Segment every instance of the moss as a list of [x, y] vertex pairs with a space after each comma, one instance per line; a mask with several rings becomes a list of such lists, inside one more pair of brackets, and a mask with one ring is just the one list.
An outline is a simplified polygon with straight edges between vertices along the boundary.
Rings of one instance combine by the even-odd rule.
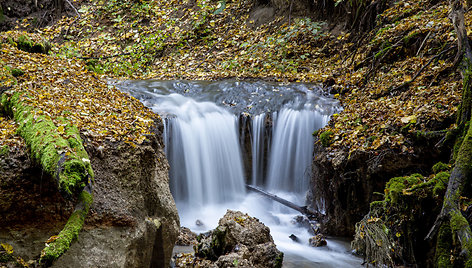
[[435, 164], [432, 168], [433, 173], [438, 173], [442, 171], [448, 171], [450, 168], [451, 167], [447, 164], [440, 162], [439, 162]]
[[23, 70], [14, 68], [14, 69], [11, 70], [11, 71], [13, 77], [18, 77], [24, 75], [25, 72]]
[[16, 43], [17, 43], [18, 50], [19, 49], [28, 52], [30, 52], [32, 49], [34, 44], [32, 40], [28, 37], [24, 35], [21, 35], [18, 39]]
[[472, 242], [470, 238], [465, 237], [467, 234], [464, 233], [463, 230], [470, 228], [469, 224], [466, 218], [462, 215], [460, 211], [456, 210], [452, 210], [450, 213], [450, 225], [451, 233], [456, 234], [459, 236], [458, 238], [461, 243], [463, 251], [468, 253], [468, 256], [466, 258], [465, 267], [472, 267], [472, 261], [470, 255], [472, 252]]
[[450, 221], [451, 231], [454, 233], [458, 232], [457, 231], [467, 227], [469, 225], [467, 221], [463, 215], [462, 214], [458, 212], [453, 210], [450, 214]]
[[33, 42], [28, 36], [22, 35], [18, 38], [18, 39], [16, 43], [17, 48], [24, 51], [34, 53], [39, 53], [48, 54], [51, 48], [51, 47], [50, 43], [46, 42]]
[[436, 248], [435, 259], [437, 267], [446, 268], [454, 267], [451, 261], [452, 238], [452, 236], [450, 226], [447, 224], [443, 224], [440, 229], [438, 235], [437, 241], [436, 244]]
[[446, 172], [441, 172], [437, 174], [436, 174], [434, 178], [433, 177], [434, 182], [433, 193], [434, 196], [441, 196], [445, 191], [449, 181], [450, 173]]
[[275, 260], [274, 268], [281, 268], [283, 263], [284, 253], [282, 252], [280, 252], [277, 256]]
[[83, 190], [79, 196], [79, 205], [77, 205], [75, 210], [69, 218], [65, 226], [62, 231], [58, 234], [58, 238], [49, 244], [42, 250], [40, 259], [40, 263], [47, 266], [57, 259], [66, 252], [69, 248], [72, 242], [78, 238], [79, 231], [82, 229], [86, 215], [87, 215], [93, 200], [93, 195], [85, 190]]
[[[31, 151], [31, 155], [34, 160], [41, 164], [44, 171], [57, 179], [58, 186], [61, 192], [66, 196], [72, 196], [79, 193], [88, 181], [88, 178], [93, 178], [93, 173], [88, 155], [83, 147], [79, 132], [76, 127], [69, 125], [64, 125], [56, 126], [49, 116], [45, 116], [39, 111], [27, 105], [22, 101], [22, 97], [18, 92], [10, 96], [3, 94], [1, 99], [1, 103], [6, 111], [12, 114], [15, 120], [19, 124], [18, 132], [24, 139]], [[64, 119], [60, 119], [59, 122], [64, 122]]]
[[326, 131], [320, 134], [320, 140], [322, 145], [326, 147], [328, 147], [332, 144], [333, 140], [333, 134], [335, 134], [331, 131]]
[[386, 204], [384, 200], [380, 201], [374, 201], [370, 203], [370, 209], [371, 211], [375, 211], [380, 210], [384, 208]]
[[8, 145], [3, 145], [5, 146], [0, 146], [0, 156], [4, 156], [8, 154], [10, 149]]
[[403, 193], [403, 189], [405, 189], [417, 184], [418, 184], [422, 181], [423, 177], [422, 175], [418, 174], [413, 174], [413, 175], [405, 177], [395, 177], [390, 180], [386, 185], [385, 192], [385, 201], [390, 202], [396, 203], [398, 201], [398, 197]]

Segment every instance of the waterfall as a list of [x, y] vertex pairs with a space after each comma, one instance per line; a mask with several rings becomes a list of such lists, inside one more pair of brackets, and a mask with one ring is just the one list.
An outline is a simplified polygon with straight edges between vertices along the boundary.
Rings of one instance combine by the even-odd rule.
[[265, 151], [264, 153], [265, 148], [264, 143], [266, 138], [264, 135], [266, 125], [265, 124], [266, 115], [265, 113], [254, 116], [252, 119], [252, 173], [251, 184], [261, 186], [264, 180], [264, 163]]
[[235, 200], [243, 195], [245, 190], [241, 155], [237, 132], [237, 117], [211, 102], [198, 102], [178, 94], [170, 94], [155, 108], [161, 113], [173, 114], [165, 122], [165, 135], [167, 151], [170, 166], [171, 188], [175, 198], [179, 201], [183, 201], [193, 207], [201, 207], [202, 205], [222, 203]]
[[289, 108], [283, 108], [274, 118], [274, 130], [270, 152], [267, 183], [268, 190], [276, 190], [292, 192], [302, 194], [308, 190], [311, 173], [311, 166], [313, 151], [313, 145], [314, 139], [312, 133], [326, 124], [329, 119], [329, 115], [323, 115], [314, 110], [306, 109], [297, 110]]
[[[255, 193], [245, 193], [245, 175], [248, 182], [265, 188], [283, 198], [303, 206], [305, 192], [308, 188], [313, 154], [313, 132], [327, 123], [329, 116], [339, 110], [338, 102], [325, 96], [316, 87], [303, 84], [273, 84], [261, 82], [219, 81], [215, 82], [149, 80], [145, 81], [130, 81], [120, 84], [121, 89], [139, 99], [163, 118], [165, 150], [170, 166], [169, 174], [172, 193], [179, 211], [181, 224], [197, 232], [205, 232], [216, 227], [219, 219], [228, 209], [239, 210], [259, 219], [269, 227], [277, 247], [286, 254], [283, 263], [289, 267], [361, 267], [362, 261], [345, 252], [347, 248], [330, 239], [326, 248], [321, 249], [309, 247], [308, 240], [312, 235], [305, 229], [293, 224], [293, 218], [299, 214]], [[296, 244], [290, 239], [291, 233], [300, 239]], [[243, 173], [243, 164], [251, 172]]]

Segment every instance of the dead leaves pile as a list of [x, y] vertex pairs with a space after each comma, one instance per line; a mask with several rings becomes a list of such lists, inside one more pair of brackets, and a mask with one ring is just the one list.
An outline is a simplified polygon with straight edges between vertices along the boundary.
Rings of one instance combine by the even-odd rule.
[[[51, 117], [59, 129], [64, 122], [62, 118], [66, 118], [70, 123], [76, 125], [82, 133], [91, 138], [93, 142], [110, 141], [123, 141], [131, 143], [142, 143], [154, 125], [154, 120], [159, 118], [137, 100], [115, 89], [86, 69], [83, 63], [74, 59], [62, 59], [42, 54], [24, 52], [11, 45], [7, 42], [3, 42], [0, 50], [2, 61], [1, 65], [23, 70], [24, 74], [16, 78], [17, 82], [8, 92], [24, 92], [23, 99], [26, 103], [40, 110], [40, 113]], [[9, 37], [8, 33], [2, 33], [0, 37], [3, 41]], [[7, 127], [7, 134], [12, 132], [14, 127]]]

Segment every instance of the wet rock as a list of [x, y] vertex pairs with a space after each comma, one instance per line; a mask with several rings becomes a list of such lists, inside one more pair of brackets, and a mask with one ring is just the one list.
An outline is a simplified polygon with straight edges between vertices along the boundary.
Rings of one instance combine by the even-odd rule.
[[195, 252], [196, 256], [213, 262], [210, 267], [281, 267], [284, 254], [277, 249], [270, 234], [270, 229], [257, 219], [241, 212], [228, 210], [224, 217], [220, 219], [218, 227], [208, 234], [197, 237], [199, 242], [195, 247]]
[[[173, 247], [179, 231], [179, 220], [174, 201], [171, 195], [168, 183], [168, 165], [161, 147], [156, 137], [152, 136], [140, 146], [133, 147], [123, 143], [111, 144], [103, 144], [102, 151], [90, 143], [86, 144], [95, 175], [93, 192], [94, 200], [89, 214], [77, 241], [73, 243], [68, 251], [54, 263], [52, 267], [168, 267]], [[0, 169], [2, 176], [0, 187], [0, 242], [11, 244], [16, 254], [26, 261], [37, 258], [49, 237], [57, 235], [64, 225], [73, 209], [74, 200], [64, 200], [58, 192], [53, 179], [46, 176], [32, 163], [25, 152], [0, 157]]]
[[197, 238], [196, 240], [197, 235], [188, 228], [184, 227], [181, 227], [180, 229], [180, 233], [175, 244], [181, 246], [186, 246], [193, 245], [197, 243]]
[[298, 215], [291, 220], [291, 223], [295, 225], [296, 227], [305, 229], [312, 235], [319, 233], [319, 224], [318, 224], [314, 221], [309, 220], [308, 217], [307, 217], [303, 215]]
[[292, 234], [288, 237], [293, 241], [299, 243], [300, 242], [298, 237], [296, 235]]
[[432, 140], [414, 145], [415, 153], [399, 152], [389, 149], [380, 149], [376, 151], [355, 151], [351, 153], [340, 149], [325, 148], [319, 144], [315, 144], [312, 177], [310, 185], [310, 190], [307, 197], [310, 203], [309, 209], [316, 211], [323, 211], [324, 217], [320, 218], [321, 229], [323, 233], [341, 236], [352, 236], [355, 231], [355, 224], [362, 219], [369, 210], [369, 204], [373, 201], [379, 200], [380, 196], [374, 196], [374, 192], [383, 193], [386, 182], [391, 178], [415, 173], [421, 170], [429, 170], [436, 163], [444, 158], [448, 159], [450, 155], [441, 155], [434, 146], [438, 141]]
[[317, 234], [309, 239], [309, 245], [313, 247], [318, 247], [325, 246], [327, 245], [327, 241], [326, 241], [324, 236], [321, 234]]

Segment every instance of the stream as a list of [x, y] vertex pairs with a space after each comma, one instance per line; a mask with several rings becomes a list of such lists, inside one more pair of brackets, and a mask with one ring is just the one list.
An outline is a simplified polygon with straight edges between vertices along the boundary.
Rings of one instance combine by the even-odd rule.
[[[224, 215], [227, 209], [239, 210], [259, 219], [269, 227], [277, 248], [285, 253], [283, 267], [361, 267], [362, 260], [352, 255], [348, 241], [338, 238], [328, 238], [326, 247], [314, 248], [308, 245], [308, 240], [312, 235], [304, 228], [298, 226], [294, 220], [299, 213], [258, 194], [246, 192], [245, 183], [260, 187], [298, 205], [304, 205], [306, 192], [309, 186], [313, 153], [313, 132], [327, 124], [331, 115], [341, 110], [337, 101], [324, 94], [320, 88], [313, 84], [291, 83], [244, 82], [231, 80], [214, 82], [202, 81], [169, 81], [147, 80], [143, 81], [127, 81], [117, 84], [118, 88], [140, 100], [163, 118], [165, 150], [170, 166], [169, 174], [172, 193], [176, 202], [182, 225], [197, 233], [205, 232], [216, 227], [220, 218]], [[300, 242], [295, 242], [288, 237], [293, 233]]]

